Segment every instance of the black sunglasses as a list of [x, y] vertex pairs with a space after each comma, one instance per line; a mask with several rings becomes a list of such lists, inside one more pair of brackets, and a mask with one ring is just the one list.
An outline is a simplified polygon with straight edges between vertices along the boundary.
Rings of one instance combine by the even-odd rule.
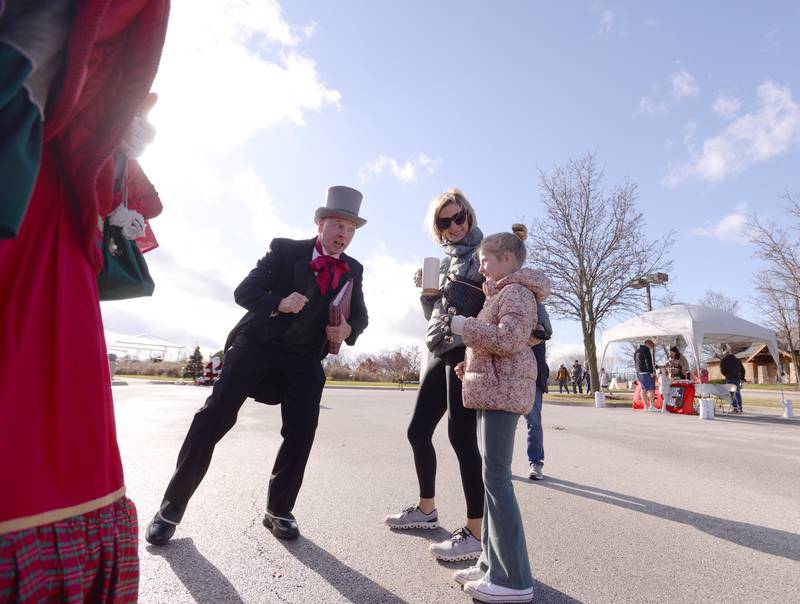
[[443, 231], [449, 229], [451, 225], [451, 222], [457, 225], [463, 225], [467, 218], [466, 210], [463, 209], [451, 217], [441, 218], [437, 218], [436, 223], [439, 229]]

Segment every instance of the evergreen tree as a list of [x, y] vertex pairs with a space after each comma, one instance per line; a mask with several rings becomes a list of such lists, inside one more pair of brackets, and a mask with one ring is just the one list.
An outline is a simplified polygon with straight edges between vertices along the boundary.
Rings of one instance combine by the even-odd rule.
[[184, 368], [183, 373], [183, 378], [191, 378], [195, 379], [203, 374], [204, 368], [204, 363], [202, 354], [198, 345], [189, 358], [187, 363]]

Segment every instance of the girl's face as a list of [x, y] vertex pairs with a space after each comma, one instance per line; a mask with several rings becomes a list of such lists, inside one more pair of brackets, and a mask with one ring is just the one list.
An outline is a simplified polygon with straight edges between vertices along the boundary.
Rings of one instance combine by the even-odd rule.
[[487, 279], [497, 281], [513, 272], [516, 268], [516, 264], [509, 253], [504, 253], [496, 254], [487, 251], [481, 250], [479, 254], [480, 264], [479, 272]]
[[451, 202], [441, 208], [437, 217], [437, 225], [442, 233], [442, 237], [446, 240], [454, 243], [459, 241], [465, 237], [469, 231], [469, 224], [467, 218], [467, 212], [456, 203]]

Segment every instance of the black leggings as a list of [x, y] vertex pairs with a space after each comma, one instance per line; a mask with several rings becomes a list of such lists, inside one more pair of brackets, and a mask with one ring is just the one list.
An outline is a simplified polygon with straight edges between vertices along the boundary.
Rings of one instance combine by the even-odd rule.
[[465, 349], [460, 347], [432, 359], [421, 382], [414, 412], [407, 433], [413, 451], [421, 498], [433, 498], [435, 494], [435, 482], [437, 465], [435, 449], [432, 443], [432, 437], [436, 427], [446, 411], [448, 411], [448, 433], [450, 442], [458, 458], [467, 511], [467, 518], [483, 518], [484, 494], [481, 458], [477, 443], [476, 412], [463, 407], [461, 380], [455, 375], [453, 368], [464, 359]]

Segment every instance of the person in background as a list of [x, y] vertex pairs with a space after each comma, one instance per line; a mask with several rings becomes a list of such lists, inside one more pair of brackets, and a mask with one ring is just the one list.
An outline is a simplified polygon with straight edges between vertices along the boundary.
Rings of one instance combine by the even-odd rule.
[[666, 365], [670, 379], [673, 380], [678, 380], [687, 379], [690, 374], [689, 369], [688, 362], [675, 345], [669, 349], [669, 357]]
[[135, 505], [127, 497], [117, 437], [109, 367], [100, 308], [97, 276], [103, 264], [98, 224], [122, 203], [118, 190], [127, 189], [129, 208], [147, 219], [160, 212], [161, 202], [135, 160], [155, 133], [144, 117], [155, 96], [150, 94], [166, 32], [169, 3], [165, 0], [99, 1], [33, 0], [0, 3], [0, 334], [4, 373], [0, 398], [0, 602], [136, 602], [139, 593], [138, 524]]
[[591, 392], [591, 377], [589, 365], [588, 360], [585, 360], [583, 367], [583, 378], [586, 384], [586, 390], [587, 394]]
[[547, 311], [543, 302], [537, 299], [537, 324], [532, 335], [541, 341], [532, 347], [537, 366], [536, 389], [532, 411], [525, 416], [527, 427], [527, 453], [529, 465], [529, 480], [543, 480], [544, 449], [542, 421], [541, 417], [544, 392], [548, 392], [549, 367], [546, 362], [546, 341], [552, 337], [552, 326]]
[[559, 385], [559, 395], [565, 392], [569, 395], [569, 386], [570, 374], [568, 368], [562, 363], [561, 363], [558, 370], [556, 375], [556, 379]]
[[667, 409], [667, 404], [669, 400], [671, 387], [671, 380], [668, 368], [666, 367], [661, 367], [659, 371], [659, 389], [662, 399], [661, 413], [665, 413]]
[[584, 373], [582, 367], [576, 358], [571, 369], [571, 381], [573, 390], [573, 394], [583, 393], [583, 377]]
[[729, 345], [725, 345], [725, 354], [720, 363], [720, 370], [726, 380], [726, 384], [735, 385], [736, 389], [732, 397], [732, 403], [733, 413], [743, 413], [742, 404], [741, 385], [745, 378], [745, 368], [741, 361], [733, 353]]
[[599, 374], [599, 383], [600, 389], [603, 393], [608, 389], [609, 385], [609, 379], [606, 370], [602, 367]]
[[634, 356], [634, 361], [641, 389], [643, 405], [643, 411], [653, 411], [657, 409], [654, 405], [655, 397], [655, 368], [653, 358], [655, 345], [652, 340], [648, 339], [636, 349]]

